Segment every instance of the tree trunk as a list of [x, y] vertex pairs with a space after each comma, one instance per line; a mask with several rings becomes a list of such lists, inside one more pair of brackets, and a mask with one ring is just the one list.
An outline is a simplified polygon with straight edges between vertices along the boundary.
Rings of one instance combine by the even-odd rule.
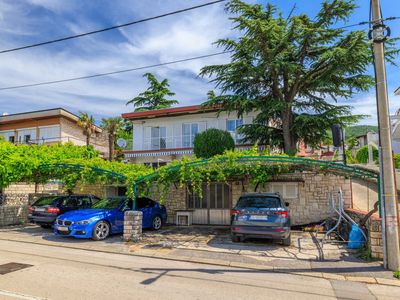
[[291, 155], [295, 155], [297, 151], [295, 135], [291, 132], [291, 129], [293, 125], [293, 114], [290, 107], [289, 106], [282, 114], [282, 127], [284, 146], [284, 150], [285, 154]]
[[110, 134], [109, 137], [109, 161], [113, 161], [114, 153], [115, 136], [112, 134]]
[[86, 146], [88, 147], [90, 144], [90, 135], [88, 132], [86, 135]]

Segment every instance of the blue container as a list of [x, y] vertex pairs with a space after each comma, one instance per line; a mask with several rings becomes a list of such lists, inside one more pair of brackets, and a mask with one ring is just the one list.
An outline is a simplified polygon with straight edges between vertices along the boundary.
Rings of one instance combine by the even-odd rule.
[[358, 249], [362, 248], [365, 242], [365, 238], [362, 232], [362, 228], [361, 230], [358, 225], [354, 224], [353, 223], [351, 231], [349, 235], [348, 248], [351, 249]]

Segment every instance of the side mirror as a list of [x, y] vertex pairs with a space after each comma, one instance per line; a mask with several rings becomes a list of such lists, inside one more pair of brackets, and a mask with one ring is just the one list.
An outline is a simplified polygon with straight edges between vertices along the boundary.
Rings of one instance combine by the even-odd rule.
[[285, 205], [288, 206], [289, 206], [289, 202], [285, 202]]

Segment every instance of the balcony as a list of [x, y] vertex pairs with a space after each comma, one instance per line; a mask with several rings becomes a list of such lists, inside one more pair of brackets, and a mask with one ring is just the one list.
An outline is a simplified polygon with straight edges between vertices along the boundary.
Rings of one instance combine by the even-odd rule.
[[[144, 138], [142, 147], [132, 148], [126, 147], [124, 152], [126, 158], [133, 157], [156, 156], [179, 155], [189, 155], [193, 154], [193, 146], [194, 136], [185, 135], [183, 136], [172, 136], [152, 138]], [[235, 142], [236, 147], [239, 151], [246, 150], [250, 149], [254, 145], [240, 144], [241, 136], [233, 132], [231, 134]], [[260, 146], [260, 151], [264, 150], [265, 146]]]

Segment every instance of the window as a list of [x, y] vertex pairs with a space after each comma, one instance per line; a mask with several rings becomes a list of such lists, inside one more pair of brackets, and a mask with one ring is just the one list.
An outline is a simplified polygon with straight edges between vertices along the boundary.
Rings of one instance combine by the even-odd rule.
[[39, 129], [40, 131], [39, 135], [40, 143], [49, 142], [55, 142], [59, 140], [60, 138], [61, 133], [60, 132], [60, 126], [47, 126], [45, 127], [40, 127]]
[[269, 188], [271, 192], [277, 192], [285, 199], [294, 199], [299, 197], [298, 190], [298, 183], [294, 182], [272, 182], [274, 183], [270, 183]]
[[24, 136], [24, 143], [26, 143], [26, 144], [31, 142], [31, 135], [29, 134], [25, 135]]
[[6, 140], [7, 140], [12, 143], [15, 143], [15, 132], [13, 131], [2, 131], [1, 133], [0, 131], [0, 135], [4, 137], [5, 139]]
[[182, 142], [182, 146], [186, 148], [193, 147], [193, 142], [195, 137], [199, 131], [199, 127], [198, 123], [185, 123], [183, 124], [182, 125], [182, 133], [183, 133], [182, 137], [183, 141]]
[[277, 197], [254, 196], [243, 196], [245, 197], [240, 197], [236, 206], [236, 208], [242, 209], [245, 208], [277, 208], [282, 207], [281, 200]]
[[229, 120], [228, 118], [226, 126], [228, 132], [233, 132], [235, 133], [237, 129], [238, 128], [243, 125], [243, 120], [241, 119]]
[[78, 208], [78, 201], [76, 197], [65, 197], [62, 203], [63, 208], [64, 207], [73, 209]]
[[162, 149], [166, 149], [166, 127], [152, 127], [151, 130], [151, 149], [154, 150]]
[[235, 144], [239, 144], [241, 141], [243, 137], [242, 135], [237, 132], [237, 129], [244, 124], [242, 119], [234, 119], [230, 120], [228, 119], [226, 123], [226, 126], [227, 130], [232, 136], [235, 142]]
[[154, 207], [155, 203], [154, 201], [148, 198], [142, 197], [144, 198], [137, 198], [136, 203], [136, 208], [140, 209], [141, 208], [150, 208]]
[[78, 197], [78, 207], [81, 208], [90, 208], [91, 206], [91, 198], [87, 196], [80, 196], [82, 197]]
[[24, 143], [35, 142], [36, 140], [36, 128], [32, 128], [30, 129], [22, 129], [18, 130], [18, 142], [20, 143]]

